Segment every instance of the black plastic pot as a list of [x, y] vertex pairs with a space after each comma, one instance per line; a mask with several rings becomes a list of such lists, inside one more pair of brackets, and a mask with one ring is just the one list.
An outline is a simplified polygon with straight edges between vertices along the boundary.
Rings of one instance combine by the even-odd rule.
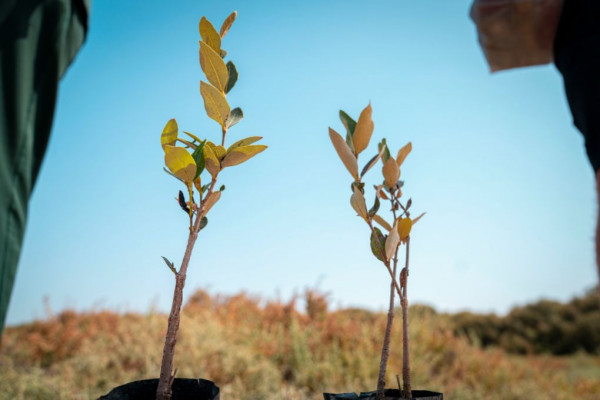
[[[219, 400], [219, 387], [214, 384], [214, 382], [202, 379], [195, 379], [175, 378], [172, 388], [172, 400]], [[108, 394], [102, 396], [97, 400], [154, 400], [156, 397], [156, 393], [158, 386], [159, 379], [149, 379], [147, 380], [134, 381], [112, 389]]]
[[[443, 394], [441, 393], [424, 390], [412, 390], [412, 397], [408, 399], [402, 397], [399, 389], [385, 389], [384, 393], [385, 395], [385, 400], [443, 400]], [[377, 391], [370, 392], [361, 392], [360, 394], [352, 393], [323, 393], [324, 400], [377, 400]]]

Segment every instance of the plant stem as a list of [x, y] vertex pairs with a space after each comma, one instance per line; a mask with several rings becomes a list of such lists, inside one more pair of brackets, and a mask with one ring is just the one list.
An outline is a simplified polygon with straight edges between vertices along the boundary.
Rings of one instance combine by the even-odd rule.
[[[172, 305], [168, 321], [167, 333], [165, 338], [159, 383], [156, 395], [156, 400], [170, 400], [172, 393], [172, 384], [175, 377], [173, 373], [173, 361], [178, 330], [180, 323], [180, 315], [183, 297], [183, 290], [185, 283], [187, 270], [195, 242], [197, 238], [201, 221], [205, 213], [205, 202], [202, 200], [194, 223], [190, 230], [188, 241], [180, 269], [176, 274], [176, 280]], [[217, 180], [215, 175], [207, 192], [206, 200], [213, 191]]]
[[[410, 360], [409, 353], [409, 332], [408, 309], [407, 286], [407, 279], [405, 279], [403, 287], [403, 293], [401, 297], [402, 315], [403, 337], [403, 367], [402, 371], [403, 377], [403, 397], [409, 400], [412, 396]], [[406, 275], [408, 278], [409, 266], [409, 259], [410, 237], [406, 238], [406, 260], [405, 265], [406, 271]]]
[[[387, 318], [386, 327], [382, 349], [378, 380], [377, 389], [378, 400], [384, 400], [385, 380], [388, 360], [389, 358], [389, 347], [391, 338], [391, 334], [394, 317], [395, 288], [394, 283], [390, 283], [390, 300]], [[397, 250], [394, 258], [393, 273], [395, 277], [397, 271]]]

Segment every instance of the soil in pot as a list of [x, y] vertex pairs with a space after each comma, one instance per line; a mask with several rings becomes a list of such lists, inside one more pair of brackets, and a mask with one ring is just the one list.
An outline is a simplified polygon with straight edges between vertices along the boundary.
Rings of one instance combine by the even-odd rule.
[[[211, 381], [200, 379], [195, 379], [175, 378], [172, 388], [172, 400], [219, 400], [219, 388]], [[159, 379], [149, 379], [147, 380], [134, 381], [112, 389], [108, 394], [101, 396], [98, 400], [155, 400]]]
[[[410, 399], [406, 399], [401, 396], [400, 390], [396, 389], [385, 389], [384, 393], [385, 395], [385, 400], [443, 400], [443, 394], [441, 393], [424, 390], [413, 390], [412, 395]], [[377, 400], [377, 391], [370, 392], [361, 392], [360, 394], [352, 393], [323, 393], [324, 400]]]

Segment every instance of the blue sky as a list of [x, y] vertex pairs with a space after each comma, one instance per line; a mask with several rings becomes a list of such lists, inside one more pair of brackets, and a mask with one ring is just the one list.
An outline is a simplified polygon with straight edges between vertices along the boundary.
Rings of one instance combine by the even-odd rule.
[[335, 305], [384, 309], [389, 285], [386, 271], [370, 253], [367, 228], [349, 207], [349, 176], [331, 146], [326, 128], [343, 129], [337, 115], [340, 108], [356, 118], [370, 100], [373, 107], [374, 139], [366, 154], [373, 153], [376, 140], [385, 136], [393, 152], [410, 140], [414, 150], [403, 165], [404, 194], [413, 199], [413, 210], [428, 212], [412, 232], [410, 292], [412, 302], [425, 302], [443, 310], [507, 311], [511, 306], [543, 298], [565, 300], [596, 284], [593, 241], [596, 211], [593, 173], [585, 155], [582, 138], [572, 125], [559, 74], [553, 66], [533, 67], [490, 75], [477, 42], [474, 26], [468, 17], [469, 1], [337, 1], [287, 2], [167, 1], [96, 1], [93, 5], [88, 40], [61, 84], [53, 134], [31, 202], [27, 232], [7, 321], [11, 325], [44, 316], [43, 298], [47, 295], [54, 310], [108, 308], [124, 311], [168, 310], [174, 281], [161, 259], [163, 255], [179, 263], [186, 241], [186, 218], [174, 201], [180, 183], [164, 174], [159, 135], [168, 118], [177, 118], [180, 128], [216, 140], [219, 127], [205, 115], [199, 91], [198, 22], [203, 14], [217, 26], [234, 9], [239, 17], [222, 44], [240, 71], [239, 81], [228, 97], [232, 106], [242, 106], [246, 118], [230, 132], [229, 141], [259, 134], [269, 149], [242, 166], [228, 169], [220, 176], [227, 188], [199, 238], [188, 274], [187, 296], [199, 287], [226, 294], [244, 291], [269, 297], [287, 297], [310, 286], [328, 292]]

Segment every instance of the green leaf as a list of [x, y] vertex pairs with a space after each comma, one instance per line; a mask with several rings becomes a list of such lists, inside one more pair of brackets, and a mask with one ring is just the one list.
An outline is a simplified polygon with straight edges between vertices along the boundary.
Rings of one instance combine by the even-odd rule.
[[246, 161], [267, 148], [267, 146], [263, 145], [249, 145], [247, 146], [241, 146], [234, 149], [227, 153], [221, 164], [223, 168], [240, 164]]
[[211, 23], [204, 17], [202, 17], [199, 26], [199, 31], [203, 42], [210, 46], [217, 54], [220, 52], [221, 44], [221, 37]]
[[206, 227], [208, 223], [208, 221], [207, 217], [203, 217], [200, 222], [199, 228], [199, 232], [200, 231]]
[[225, 20], [221, 27], [220, 32], [220, 37], [223, 38], [227, 33], [231, 27], [237, 16], [237, 11], [235, 11], [229, 15]]
[[243, 113], [241, 108], [237, 107], [232, 110], [231, 111], [226, 121], [225, 127], [228, 129], [236, 124], [241, 121], [243, 117]]
[[380, 203], [378, 198], [379, 197], [375, 196], [375, 201], [373, 206], [368, 212], [368, 216], [372, 218], [375, 216], [380, 207]]
[[165, 146], [165, 163], [171, 172], [186, 183], [186, 185], [191, 185], [194, 179], [196, 171], [196, 165], [194, 160], [188, 151], [184, 148], [171, 146]]
[[351, 136], [353, 135], [357, 124], [357, 122], [352, 119], [347, 113], [340, 109], [339, 114], [340, 118], [347, 131], [347, 133]]
[[221, 56], [217, 53], [209, 46], [200, 40], [200, 65], [210, 83], [215, 87], [222, 92], [224, 92], [228, 79], [228, 70]]
[[195, 180], [201, 174], [205, 167], [205, 162], [203, 149], [205, 145], [206, 141], [206, 140], [199, 144], [193, 153], [192, 156], [196, 164], [197, 170], [196, 168], [196, 173], [194, 179]]
[[223, 129], [225, 128], [225, 124], [230, 112], [230, 108], [225, 97], [225, 95], [213, 86], [201, 80], [200, 85], [200, 91], [203, 98], [206, 112], [209, 117], [219, 123]]
[[374, 227], [371, 236], [370, 245], [371, 243], [371, 249], [374, 256], [381, 261], [384, 261], [384, 255], [386, 239], [387, 237], [383, 235], [383, 234], [378, 228]]
[[176, 275], [177, 275], [177, 272], [174, 266], [174, 264], [165, 257], [163, 256], [161, 256], [166, 264], [172, 272]]
[[166, 145], [170, 145], [174, 146], [178, 136], [178, 127], [177, 123], [175, 119], [170, 119], [165, 126], [162, 132], [161, 137], [161, 143], [163, 150]]
[[248, 137], [235, 142], [236, 143], [231, 144], [227, 150], [228, 153], [236, 148], [249, 145], [263, 138], [259, 136], [251, 136], [253, 137]]
[[226, 186], [225, 185], [221, 185], [219, 191], [221, 191], [221, 192], [225, 190]]
[[229, 61], [226, 65], [228, 72], [228, 79], [227, 83], [225, 87], [225, 93], [229, 93], [229, 91], [233, 88], [237, 81], [238, 77], [238, 73], [237, 69], [233, 63], [233, 62]]
[[388, 147], [387, 146], [386, 140], [384, 137], [378, 145], [378, 151], [380, 151], [381, 152], [383, 148], [384, 150], [384, 151], [381, 157], [383, 163], [385, 164], [388, 160], [390, 157], [390, 152]]

